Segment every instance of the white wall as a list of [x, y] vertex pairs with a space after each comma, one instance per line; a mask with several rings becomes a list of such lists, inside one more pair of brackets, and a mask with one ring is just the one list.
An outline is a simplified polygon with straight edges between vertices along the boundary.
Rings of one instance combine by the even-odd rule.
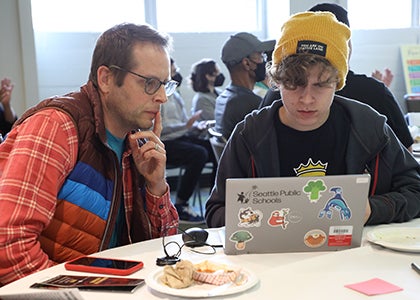
[[15, 110], [19, 115], [36, 101], [38, 100], [38, 84], [34, 42], [30, 5], [30, 0], [0, 0], [0, 79], [7, 77], [11, 78], [14, 84], [14, 88], [12, 96], [12, 104]]
[[406, 94], [406, 86], [404, 80], [404, 74], [400, 50], [400, 45], [411, 44], [420, 44], [420, 29], [392, 29], [390, 30], [354, 30], [352, 33], [352, 39], [353, 49], [350, 63], [350, 67], [354, 72], [370, 74], [372, 70], [376, 68], [380, 70], [388, 67], [394, 72], [394, 79], [390, 88], [394, 95], [401, 105], [404, 111], [406, 111], [404, 100], [404, 94]]
[[[36, 36], [36, 42], [42, 45], [37, 53], [39, 88], [41, 98], [64, 93], [76, 89], [87, 80], [89, 72], [91, 54], [98, 34], [83, 34], [67, 33], [65, 34], [47, 34]], [[387, 67], [391, 68], [395, 76], [391, 89], [405, 112], [405, 104], [402, 99], [406, 92], [399, 45], [406, 44], [418, 44], [420, 39], [420, 31], [412, 29], [396, 29], [394, 30], [373, 30], [353, 31], [352, 40], [353, 50], [350, 62], [351, 69], [356, 72], [369, 74], [375, 69], [382, 70]], [[193, 92], [188, 83], [188, 79], [192, 64], [204, 57], [212, 58], [216, 60], [226, 77], [225, 85], [229, 82], [229, 74], [220, 59], [220, 50], [224, 42], [230, 34], [217, 34], [193, 33], [191, 34], [173, 34], [174, 42], [174, 51], [172, 55], [180, 68], [184, 79], [180, 90], [189, 108]]]

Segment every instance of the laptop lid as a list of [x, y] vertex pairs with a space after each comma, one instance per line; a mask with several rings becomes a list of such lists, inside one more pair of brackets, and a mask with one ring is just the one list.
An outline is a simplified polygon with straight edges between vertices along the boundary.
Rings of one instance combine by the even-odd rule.
[[370, 174], [361, 175], [334, 175], [318, 177], [288, 177], [266, 178], [238, 178], [226, 180], [226, 211], [225, 234], [225, 254], [231, 254], [295, 252], [322, 251], [332, 251], [353, 248], [361, 245], [363, 227], [370, 180]]

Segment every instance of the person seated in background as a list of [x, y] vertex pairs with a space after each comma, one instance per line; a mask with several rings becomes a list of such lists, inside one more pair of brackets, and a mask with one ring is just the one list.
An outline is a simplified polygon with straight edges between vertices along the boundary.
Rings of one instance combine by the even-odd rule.
[[231, 36], [224, 44], [221, 53], [221, 57], [230, 74], [231, 82], [221, 94], [216, 98], [215, 117], [215, 130], [221, 133], [226, 140], [230, 137], [231, 133], [238, 122], [240, 122], [245, 116], [253, 110], [258, 108], [261, 102], [262, 98], [254, 93], [253, 90], [255, 83], [264, 80], [266, 76], [266, 59], [263, 52], [271, 51], [274, 47], [276, 41], [272, 40], [262, 42], [255, 36], [246, 32], [241, 32]]
[[[413, 142], [414, 142], [409, 130], [408, 125], [401, 108], [398, 102], [385, 84], [371, 77], [361, 74], [356, 74], [350, 69], [346, 76], [346, 83], [345, 87], [336, 93], [341, 96], [357, 100], [370, 106], [387, 117], [387, 122], [404, 146], [411, 151]], [[348, 17], [347, 10], [337, 4], [329, 3], [322, 3], [310, 8], [309, 11], [327, 11], [333, 13], [339, 21], [350, 27]], [[275, 100], [280, 99], [280, 91], [270, 90], [262, 102], [260, 108], [269, 105]], [[349, 49], [350, 47], [349, 60], [351, 53], [351, 43], [349, 39]]]
[[247, 115], [244, 120], [237, 125], [225, 148], [220, 160], [215, 185], [206, 204], [206, 220], [209, 227], [225, 226], [225, 201], [236, 201], [236, 199], [225, 199], [227, 178], [286, 177], [299, 176], [300, 167], [307, 166], [321, 165], [325, 175], [358, 174], [369, 173], [371, 177], [370, 196], [366, 199], [360, 199], [360, 205], [366, 208], [364, 221], [366, 225], [407, 221], [420, 216], [420, 167], [416, 160], [400, 142], [386, 122], [386, 118], [370, 107], [359, 102], [336, 95], [335, 91], [341, 90], [345, 85], [348, 64], [350, 29], [343, 23], [338, 21], [331, 12], [302, 12], [291, 16], [284, 24], [274, 52], [268, 73], [272, 81], [280, 91], [282, 100]]
[[[169, 165], [176, 167], [184, 167], [184, 172], [179, 183], [175, 203], [179, 218], [180, 223], [193, 224], [200, 224], [204, 223], [204, 218], [195, 212], [189, 204], [189, 200], [193, 193], [205, 165], [209, 158], [209, 153], [212, 151], [209, 142], [198, 138], [189, 134], [194, 128], [200, 124], [197, 120], [200, 118], [202, 111], [198, 111], [190, 117], [187, 116], [184, 100], [178, 91], [175, 91], [168, 99], [167, 103], [161, 107], [162, 123], [162, 131], [161, 138], [165, 145], [168, 166]], [[175, 61], [171, 58], [171, 76], [181, 82], [183, 77], [177, 70]], [[210, 146], [208, 149], [203, 145], [207, 142]], [[195, 128], [197, 130], [206, 131], [206, 129], [201, 129]]]
[[195, 63], [192, 67], [190, 78], [192, 88], [195, 93], [192, 100], [192, 114], [200, 110], [202, 111], [199, 121], [214, 121], [214, 114], [216, 102], [216, 99], [221, 92], [222, 91], [218, 88], [223, 85], [225, 78], [215, 60], [206, 58]]
[[170, 80], [170, 62], [171, 38], [146, 25], [124, 23], [115, 26], [102, 33], [97, 41], [93, 54], [88, 82], [78, 91], [44, 100], [24, 113], [16, 123], [0, 147], [0, 286], [35, 272], [83, 255], [88, 255], [110, 248], [177, 233], [178, 215], [171, 201], [169, 187], [165, 179], [166, 163], [165, 147], [159, 137], [162, 127], [159, 109], [176, 87], [177, 83]]
[[389, 88], [393, 80], [394, 76], [392, 72], [389, 68], [385, 68], [384, 73], [380, 72], [382, 71], [376, 70], [371, 74], [372, 77], [377, 79], [377, 80], [381, 81]]
[[11, 129], [14, 123], [17, 119], [17, 116], [11, 104], [11, 99], [12, 93], [14, 86], [9, 78], [4, 78], [1, 80], [0, 93], [0, 104], [1, 102], [0, 111], [0, 134], [4, 137]]
[[[217, 97], [222, 91], [218, 88], [223, 85], [225, 78], [218, 65], [215, 60], [206, 58], [197, 62], [192, 66], [192, 70], [190, 76], [191, 85], [195, 93], [192, 100], [192, 108], [191, 110], [193, 114], [200, 110], [202, 111], [198, 122], [200, 122], [200, 128], [206, 128], [214, 126], [215, 123], [214, 116], [216, 100]], [[209, 161], [213, 164], [213, 169], [210, 181], [210, 186], [213, 186], [217, 167], [217, 161], [213, 152], [209, 139], [209, 135], [207, 131], [197, 131], [190, 133], [206, 141], [205, 145], [209, 152]]]

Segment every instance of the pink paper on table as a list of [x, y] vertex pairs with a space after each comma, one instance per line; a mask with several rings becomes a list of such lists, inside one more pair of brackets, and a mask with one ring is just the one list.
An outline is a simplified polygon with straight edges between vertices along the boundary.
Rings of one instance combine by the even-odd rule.
[[390, 293], [395, 292], [403, 290], [403, 289], [395, 285], [383, 280], [378, 278], [373, 279], [362, 282], [346, 285], [344, 286], [346, 287], [357, 291], [369, 296]]

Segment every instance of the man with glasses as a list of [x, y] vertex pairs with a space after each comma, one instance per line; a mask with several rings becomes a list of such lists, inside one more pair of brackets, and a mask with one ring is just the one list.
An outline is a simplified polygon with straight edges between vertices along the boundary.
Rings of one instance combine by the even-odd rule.
[[238, 122], [242, 121], [246, 114], [259, 107], [262, 98], [254, 93], [253, 90], [255, 83], [264, 80], [266, 76], [266, 58], [263, 52], [268, 52], [274, 50], [275, 41], [271, 40], [262, 42], [255, 36], [246, 32], [240, 32], [230, 37], [225, 43], [222, 49], [221, 57], [230, 74], [231, 82], [221, 94], [216, 98], [215, 115], [216, 124], [214, 129], [221, 133], [226, 140], [230, 137], [231, 133]]
[[166, 157], [165, 145], [160, 140], [161, 126], [160, 107], [175, 90], [177, 83], [170, 79], [170, 62], [171, 38], [146, 25], [126, 24], [113, 26], [101, 35], [94, 50], [89, 80], [79, 91], [45, 100], [27, 111], [16, 123], [5, 141], [0, 147], [0, 212], [0, 284], [6, 284], [29, 274], [79, 256], [91, 254], [105, 249], [175, 233], [178, 225], [178, 215], [171, 202], [169, 188], [165, 179]]

